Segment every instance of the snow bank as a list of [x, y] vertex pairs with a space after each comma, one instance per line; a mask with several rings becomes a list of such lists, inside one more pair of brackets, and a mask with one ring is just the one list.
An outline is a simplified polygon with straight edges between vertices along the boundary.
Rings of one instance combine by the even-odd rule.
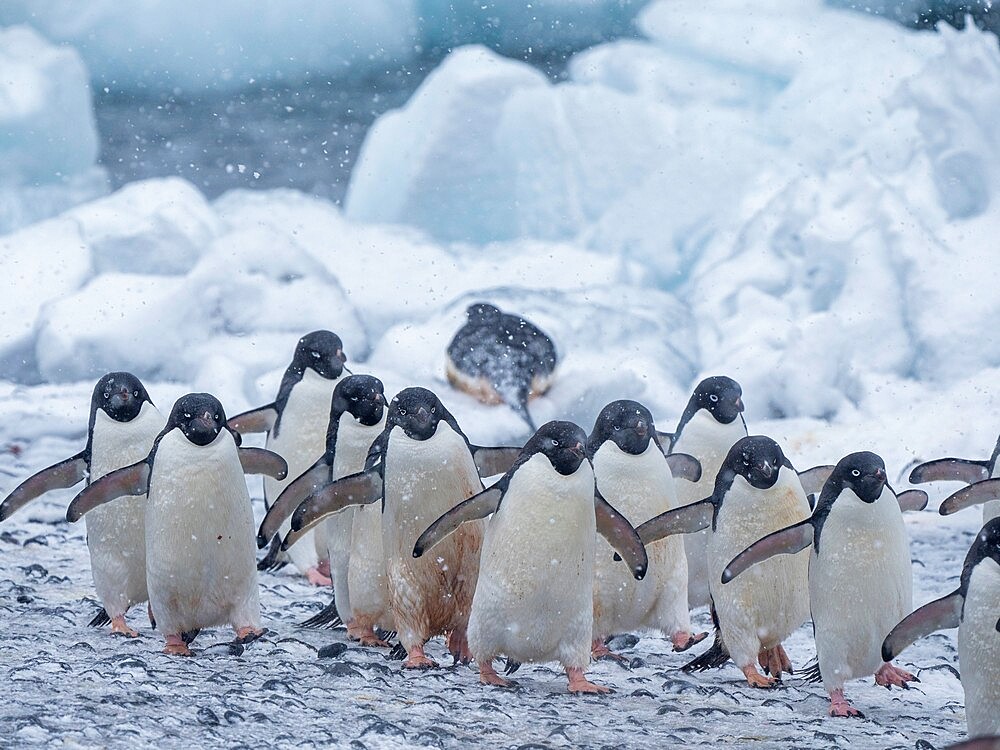
[[0, 29], [0, 195], [0, 233], [52, 215], [75, 203], [95, 197], [105, 191], [103, 171], [95, 167], [98, 151], [98, 142], [87, 72], [78, 54], [69, 48], [52, 46], [27, 26]]

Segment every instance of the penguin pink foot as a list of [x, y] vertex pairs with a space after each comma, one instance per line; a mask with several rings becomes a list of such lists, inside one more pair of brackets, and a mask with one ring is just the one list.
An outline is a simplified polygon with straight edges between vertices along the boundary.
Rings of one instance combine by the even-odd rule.
[[328, 558], [319, 561], [316, 567], [317, 571], [323, 576], [331, 579], [331, 564]]
[[509, 688], [513, 686], [512, 682], [500, 676], [492, 666], [492, 660], [485, 660], [480, 665], [480, 681], [482, 684], [505, 688]]
[[[742, 671], [749, 685], [754, 688], [767, 689], [772, 688], [775, 684], [776, 678], [762, 675], [752, 663], [742, 668]], [[762, 656], [766, 652], [761, 652]]]
[[875, 674], [875, 684], [889, 689], [893, 686], [909, 689], [908, 682], [919, 682], [919, 680], [912, 674], [896, 667], [890, 663], [885, 662], [878, 670]]
[[137, 631], [129, 627], [125, 621], [124, 615], [118, 615], [111, 618], [111, 630], [112, 634], [124, 636], [130, 638], [136, 638], [140, 635]]
[[590, 682], [585, 678], [583, 668], [578, 668], [566, 667], [566, 672], [568, 679], [568, 691], [571, 693], [580, 693], [599, 694], [611, 692], [609, 688]]
[[378, 638], [371, 623], [366, 623], [356, 618], [347, 623], [347, 634], [349, 639], [357, 641], [363, 646], [370, 647], [388, 647], [391, 645], [386, 641]]
[[671, 636], [671, 640], [674, 652], [683, 652], [705, 639], [709, 633], [703, 632], [697, 634], [692, 634], [687, 631], [678, 631]]
[[829, 693], [831, 703], [828, 714], [832, 717], [836, 717], [865, 718], [863, 714], [849, 703], [845, 698], [842, 690], [834, 690]]
[[602, 659], [612, 659], [623, 665], [628, 665], [629, 659], [622, 655], [611, 651], [601, 639], [594, 639], [592, 643], [592, 659], [596, 661]]
[[181, 634], [170, 634], [165, 636], [165, 647], [163, 651], [167, 655], [188, 657], [193, 656], [193, 652], [188, 647]]
[[454, 657], [456, 665], [458, 663], [465, 665], [470, 664], [473, 658], [469, 646], [465, 629], [455, 629], [450, 632], [447, 637], [447, 645], [449, 653]]
[[329, 576], [329, 567], [327, 567], [327, 573], [325, 576], [318, 567], [310, 567], [305, 574], [307, 579], [313, 586], [332, 586], [332, 580]]
[[250, 626], [244, 626], [246, 627], [234, 628], [236, 635], [236, 642], [244, 645], [254, 642], [266, 633], [267, 633], [267, 629], [263, 628], [257, 628]]
[[437, 668], [439, 665], [425, 654], [423, 646], [418, 646], [409, 650], [407, 658], [402, 665], [403, 669], [426, 669]]

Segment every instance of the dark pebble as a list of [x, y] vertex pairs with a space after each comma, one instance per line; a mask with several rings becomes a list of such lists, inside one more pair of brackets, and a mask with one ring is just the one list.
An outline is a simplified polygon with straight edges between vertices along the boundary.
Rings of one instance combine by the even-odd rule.
[[339, 657], [347, 651], [349, 650], [348, 645], [343, 643], [332, 643], [320, 648], [317, 653], [317, 657], [321, 659], [335, 658]]

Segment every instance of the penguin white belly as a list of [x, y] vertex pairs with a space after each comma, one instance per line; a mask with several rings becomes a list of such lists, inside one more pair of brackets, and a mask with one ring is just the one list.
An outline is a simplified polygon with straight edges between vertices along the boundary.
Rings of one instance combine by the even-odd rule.
[[[667, 537], [647, 546], [648, 566], [644, 580], [636, 581], [621, 561], [614, 561], [614, 550], [603, 537], [596, 536], [594, 571], [594, 638], [602, 638], [611, 634], [643, 629], [657, 630], [668, 635], [690, 629], [687, 592], [688, 572], [683, 540], [678, 536]], [[643, 455], [632, 455], [621, 450], [612, 440], [603, 443], [593, 458], [597, 487], [603, 497], [636, 527], [653, 517], [677, 506], [675, 482], [665, 458], [652, 440]]]
[[[325, 534], [337, 609], [343, 621], [348, 622], [353, 618], [349, 580], [349, 567], [352, 548], [352, 531], [356, 510], [353, 506], [335, 514], [325, 521]], [[366, 426], [357, 421], [350, 413], [346, 412], [339, 417], [335, 455], [331, 473], [334, 480], [363, 470], [369, 448], [384, 428], [384, 419], [374, 426]], [[381, 563], [381, 539], [379, 539], [378, 557]], [[362, 549], [361, 554], [375, 554]]]
[[753, 566], [729, 583], [721, 584], [721, 575], [726, 566], [737, 554], [768, 534], [801, 521], [809, 516], [808, 504], [796, 474], [784, 466], [775, 485], [769, 490], [756, 490], [741, 476], [736, 477], [719, 510], [716, 531], [711, 534], [708, 545], [710, 584], [724, 644], [738, 667], [753, 663], [761, 649], [774, 648], [809, 617], [809, 593], [808, 578], [809, 550], [803, 550], [793, 555], [780, 555]]
[[[130, 606], [147, 600], [145, 529], [146, 496], [127, 496], [96, 508], [85, 516], [87, 540], [96, 592], [107, 614], [112, 617], [124, 614]], [[113, 420], [102, 410], [96, 410], [91, 451], [91, 483], [116, 469], [138, 462], [147, 456], [155, 438], [163, 428], [165, 420], [151, 403], [144, 402], [138, 415], [132, 421], [123, 423]]]
[[228, 623], [236, 627], [261, 627], [255, 559], [254, 524], [250, 501], [236, 447], [231, 435], [224, 430], [213, 443], [203, 447], [189, 443], [178, 428], [163, 436], [154, 459], [146, 517], [147, 577], [151, 606], [159, 629], [166, 635]]
[[[273, 502], [287, 485], [309, 468], [325, 451], [332, 395], [339, 379], [326, 379], [307, 367], [302, 378], [291, 390], [280, 419], [277, 434], [269, 433], [266, 447], [282, 456], [288, 464], [288, 472], [284, 481], [264, 476], [264, 490], [268, 503]], [[317, 566], [321, 558], [325, 558], [327, 545], [325, 526], [321, 524], [301, 537], [286, 553], [301, 573]], [[280, 526], [279, 535], [283, 538], [290, 529], [290, 518]]]
[[[673, 448], [674, 452], [690, 454], [700, 461], [703, 473], [697, 483], [683, 481], [676, 484], [677, 507], [700, 501], [712, 495], [717, 474], [732, 445], [747, 435], [743, 420], [739, 418], [728, 424], [719, 423], [706, 410], [699, 410], [687, 423]], [[707, 547], [710, 529], [696, 533], [683, 535], [688, 568], [688, 601], [691, 608], [709, 605], [710, 594]]]
[[901, 512], [893, 492], [887, 487], [875, 503], [864, 503], [850, 490], [845, 490], [833, 505], [821, 529], [818, 554], [812, 551], [809, 572], [810, 598], [820, 670], [827, 691], [840, 689], [846, 680], [872, 675], [882, 665], [881, 644], [892, 628], [912, 611], [912, 574], [908, 540]]
[[428, 636], [466, 624], [478, 573], [478, 561], [484, 523], [480, 521], [465, 524], [419, 559], [413, 558], [412, 552], [418, 536], [444, 513], [483, 489], [477, 469], [464, 438], [442, 420], [431, 438], [420, 442], [407, 437], [400, 427], [391, 431], [385, 459], [385, 508], [382, 514], [383, 545], [392, 611], [401, 643], [408, 649], [422, 644]]
[[515, 471], [499, 508], [490, 521], [483, 545], [479, 576], [469, 624], [469, 646], [477, 662], [503, 653], [516, 661], [558, 661], [568, 667], [584, 668], [589, 662], [593, 625], [593, 576], [596, 524], [593, 500], [593, 473], [586, 462], [571, 476], [558, 475], [544, 455], [538, 453]]
[[1000, 615], [1000, 566], [990, 558], [982, 561], [973, 569], [964, 605], [964, 611], [958, 634], [959, 664], [965, 696], [967, 723], [970, 737], [1000, 734], [1000, 633], [996, 630]]

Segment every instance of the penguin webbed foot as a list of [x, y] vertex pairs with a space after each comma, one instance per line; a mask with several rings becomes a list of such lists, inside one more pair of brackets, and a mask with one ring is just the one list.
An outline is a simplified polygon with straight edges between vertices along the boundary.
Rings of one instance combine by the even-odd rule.
[[188, 642], [184, 638], [184, 634], [169, 634], [165, 636], [165, 646], [162, 652], [167, 655], [173, 656], [192, 657], [194, 654], [188, 646]]
[[830, 693], [830, 698], [831, 704], [827, 714], [832, 717], [855, 718], [865, 719], [866, 718], [862, 712], [852, 706], [844, 697], [842, 690], [835, 690]]
[[256, 628], [249, 625], [244, 627], [236, 628], [236, 637], [233, 642], [240, 645], [247, 645], [260, 639], [269, 633], [268, 628]]
[[692, 634], [686, 631], [673, 634], [671, 639], [672, 643], [672, 652], [679, 653], [689, 650], [693, 646], [704, 640], [708, 635], [707, 631], [696, 634]]
[[749, 686], [756, 689], [772, 689], [778, 681], [775, 677], [762, 675], [758, 671], [752, 663], [742, 668], [743, 673]]
[[139, 638], [139, 633], [134, 629], [129, 627], [125, 621], [124, 615], [118, 615], [111, 618], [111, 634], [114, 636], [120, 636], [128, 638]]
[[590, 682], [585, 678], [583, 668], [578, 668], [566, 667], [566, 672], [568, 679], [568, 692], [575, 694], [605, 694], [613, 692], [610, 688]]
[[426, 656], [422, 646], [418, 646], [407, 651], [407, 657], [402, 665], [402, 669], [413, 669], [422, 670], [435, 669], [439, 667], [438, 663]]
[[910, 689], [909, 682], [919, 682], [919, 679], [910, 673], [895, 666], [890, 663], [885, 662], [878, 670], [875, 674], [875, 684], [884, 687], [889, 690], [894, 686], [904, 689]]
[[592, 646], [591, 657], [593, 661], [604, 660], [611, 660], [627, 671], [631, 671], [630, 661], [628, 657], [610, 650], [606, 644], [602, 639], [593, 639]]
[[322, 587], [332, 586], [332, 580], [328, 575], [324, 575], [318, 567], [311, 567], [306, 571], [305, 575], [309, 583], [315, 586]]

